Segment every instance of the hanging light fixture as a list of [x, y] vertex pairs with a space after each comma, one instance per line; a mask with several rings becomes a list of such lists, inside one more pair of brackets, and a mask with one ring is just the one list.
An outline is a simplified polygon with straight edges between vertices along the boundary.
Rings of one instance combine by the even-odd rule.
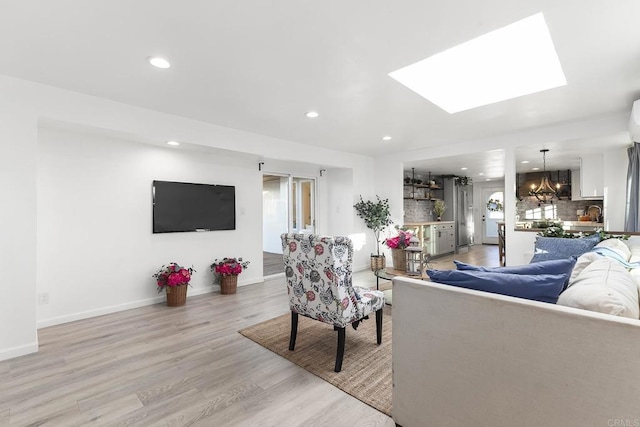
[[550, 150], [546, 149], [541, 149], [540, 152], [543, 153], [543, 175], [540, 184], [537, 188], [533, 184], [531, 190], [529, 193], [530, 196], [535, 196], [536, 198], [541, 204], [552, 203], [553, 198], [557, 196], [556, 192], [550, 183], [549, 179], [546, 173], [546, 153]]

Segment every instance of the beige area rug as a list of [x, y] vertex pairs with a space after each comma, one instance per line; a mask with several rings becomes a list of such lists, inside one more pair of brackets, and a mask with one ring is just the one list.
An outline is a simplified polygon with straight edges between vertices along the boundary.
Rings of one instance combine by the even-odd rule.
[[382, 344], [378, 347], [376, 340], [375, 314], [360, 324], [356, 331], [350, 326], [346, 331], [345, 350], [341, 373], [334, 372], [337, 341], [337, 334], [330, 325], [301, 316], [299, 318], [295, 351], [288, 351], [290, 331], [290, 313], [269, 320], [239, 331], [244, 336], [298, 365], [379, 411], [391, 416], [392, 396], [392, 323], [390, 307], [384, 307]]

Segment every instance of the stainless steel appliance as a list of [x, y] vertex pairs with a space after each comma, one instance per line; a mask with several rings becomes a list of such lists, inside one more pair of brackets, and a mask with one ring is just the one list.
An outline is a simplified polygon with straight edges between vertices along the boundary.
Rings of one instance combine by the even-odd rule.
[[467, 182], [467, 179], [461, 179], [453, 176], [451, 177], [445, 177], [443, 181], [443, 199], [447, 207], [443, 216], [442, 220], [454, 221], [455, 231], [455, 253], [466, 252], [469, 246], [473, 244], [473, 234], [474, 230], [473, 213], [473, 185]]

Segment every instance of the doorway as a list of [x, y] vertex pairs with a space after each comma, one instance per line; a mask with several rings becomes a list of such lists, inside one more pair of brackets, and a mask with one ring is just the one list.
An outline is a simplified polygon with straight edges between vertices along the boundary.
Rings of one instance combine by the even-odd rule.
[[498, 244], [498, 223], [504, 221], [504, 191], [502, 187], [486, 187], [482, 189], [482, 196], [483, 210], [482, 221], [483, 225], [482, 230], [482, 244]]
[[291, 232], [312, 234], [316, 232], [316, 181], [312, 178], [293, 177], [289, 175], [263, 174], [263, 276], [268, 276], [283, 273], [281, 234]]

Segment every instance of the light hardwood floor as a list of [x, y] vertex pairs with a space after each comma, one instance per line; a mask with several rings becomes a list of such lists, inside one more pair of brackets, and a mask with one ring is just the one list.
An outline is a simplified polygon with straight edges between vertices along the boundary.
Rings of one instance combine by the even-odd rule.
[[282, 273], [284, 268], [283, 263], [282, 254], [273, 253], [269, 252], [263, 252], [263, 276], [268, 276], [280, 273]]
[[[286, 288], [281, 277], [256, 285], [240, 287], [235, 295], [206, 294], [189, 298], [186, 306], [174, 308], [159, 304], [51, 327], [39, 330], [39, 353], [0, 362], [0, 426], [9, 425], [26, 426], [35, 425], [68, 426], [97, 424], [108, 425], [295, 426], [395, 426], [392, 419], [237, 333], [242, 328], [288, 312]], [[497, 246], [474, 246], [469, 253], [437, 259], [434, 268], [453, 268], [453, 258], [480, 265], [497, 265]], [[375, 286], [375, 279], [369, 270], [354, 274], [354, 283], [363, 286]]]

